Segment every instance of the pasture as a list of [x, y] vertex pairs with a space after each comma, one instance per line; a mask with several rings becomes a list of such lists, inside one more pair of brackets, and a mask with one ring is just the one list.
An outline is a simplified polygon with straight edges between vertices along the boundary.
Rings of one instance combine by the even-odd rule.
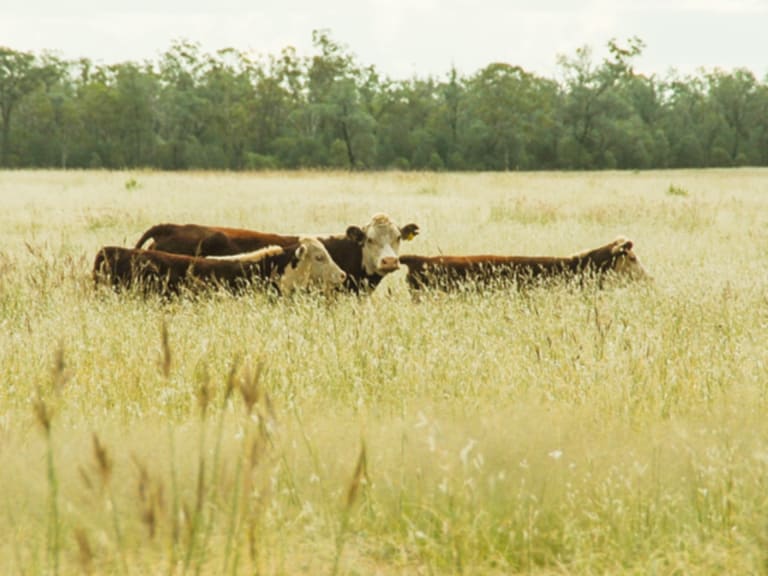
[[[767, 573], [768, 569], [768, 170], [746, 169], [625, 173], [434, 174], [0, 172], [0, 535], [0, 573], [5, 574], [682, 574]], [[101, 245], [133, 245], [145, 229], [160, 222], [215, 224], [289, 233], [342, 233], [349, 224], [363, 225], [375, 212], [386, 212], [399, 224], [416, 222], [422, 234], [401, 246], [401, 253], [568, 255], [627, 235], [654, 283], [605, 287], [557, 285], [527, 290], [431, 294], [414, 303], [401, 270], [388, 276], [371, 296], [327, 298], [302, 293], [279, 299], [259, 293], [237, 296], [218, 292], [165, 300], [92, 286], [92, 262]]]

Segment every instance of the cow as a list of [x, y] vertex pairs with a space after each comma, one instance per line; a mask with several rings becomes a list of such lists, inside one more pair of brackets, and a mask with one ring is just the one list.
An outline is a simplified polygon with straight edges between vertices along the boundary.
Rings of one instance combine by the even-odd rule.
[[526, 286], [550, 279], [562, 278], [582, 280], [590, 276], [596, 277], [600, 286], [605, 275], [609, 274], [630, 279], [649, 278], [633, 250], [633, 241], [620, 237], [614, 241], [594, 249], [581, 252], [568, 257], [542, 257], [486, 255], [458, 256], [434, 256], [400, 255], [400, 262], [408, 267], [406, 279], [411, 290], [432, 289], [450, 291], [465, 288], [486, 288], [510, 286]]
[[98, 283], [106, 279], [116, 288], [138, 285], [148, 291], [157, 291], [164, 295], [179, 293], [183, 286], [193, 289], [203, 286], [221, 286], [233, 292], [240, 292], [251, 283], [260, 283], [275, 288], [279, 293], [288, 292], [301, 288], [320, 288], [326, 290], [343, 285], [346, 275], [330, 256], [323, 244], [314, 238], [306, 237], [287, 247], [271, 246], [226, 260], [182, 255], [158, 251], [110, 246], [101, 248], [96, 257], [93, 269], [94, 279]]
[[[318, 237], [335, 261], [347, 275], [344, 288], [352, 293], [370, 292], [380, 283], [383, 277], [399, 268], [398, 256], [401, 240], [412, 240], [419, 232], [419, 227], [412, 223], [399, 228], [386, 214], [375, 214], [365, 226], [349, 226], [345, 234]], [[206, 256], [225, 256], [248, 252], [270, 245], [285, 246], [294, 244], [299, 236], [267, 233], [235, 228], [202, 226], [194, 224], [179, 225], [166, 223], [153, 226], [142, 235], [135, 247], [139, 250], [150, 240], [149, 248], [179, 254]]]

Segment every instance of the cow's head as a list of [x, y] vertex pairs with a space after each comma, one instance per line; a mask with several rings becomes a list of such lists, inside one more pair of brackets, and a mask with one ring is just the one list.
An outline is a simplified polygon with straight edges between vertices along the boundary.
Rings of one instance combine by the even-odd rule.
[[311, 237], [302, 237], [294, 251], [290, 262], [285, 269], [280, 281], [280, 290], [285, 293], [296, 289], [317, 288], [325, 291], [339, 286], [346, 280], [346, 274], [331, 257], [325, 247], [318, 239]]
[[645, 270], [633, 250], [633, 242], [623, 237], [619, 237], [610, 245], [611, 259], [611, 270], [618, 274], [631, 279], [651, 279]]
[[401, 228], [394, 224], [386, 214], [378, 214], [373, 216], [370, 222], [363, 227], [351, 226], [346, 230], [346, 236], [362, 246], [362, 264], [365, 271], [368, 275], [385, 275], [398, 269], [399, 265], [398, 258], [401, 240], [411, 240], [420, 232], [417, 224], [409, 224]]

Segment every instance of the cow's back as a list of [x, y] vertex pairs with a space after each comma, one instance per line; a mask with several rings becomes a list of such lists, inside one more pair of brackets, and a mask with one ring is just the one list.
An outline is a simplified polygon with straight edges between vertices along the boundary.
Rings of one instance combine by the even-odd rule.
[[141, 248], [151, 239], [150, 249], [176, 254], [192, 256], [226, 256], [250, 252], [274, 245], [284, 247], [298, 243], [298, 236], [286, 236], [234, 228], [205, 226], [194, 224], [173, 224], [167, 223], [154, 226], [145, 232], [136, 244], [135, 248]]

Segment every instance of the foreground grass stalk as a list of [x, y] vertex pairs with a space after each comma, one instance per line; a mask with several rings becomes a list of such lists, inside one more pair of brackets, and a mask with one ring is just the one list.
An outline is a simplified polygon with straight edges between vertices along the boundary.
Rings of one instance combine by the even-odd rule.
[[58, 576], [60, 560], [60, 530], [58, 500], [59, 485], [55, 467], [52, 431], [52, 415], [48, 406], [42, 398], [38, 397], [34, 405], [36, 417], [45, 434], [46, 445], [47, 478], [49, 490], [48, 522], [46, 551], [47, 561], [50, 573], [54, 576]]
[[[235, 387], [235, 382], [239, 359], [235, 358], [230, 369], [227, 380], [223, 399], [219, 412], [216, 428], [216, 436], [212, 460], [211, 479], [209, 485], [209, 492], [208, 497], [211, 501], [219, 479], [221, 446], [226, 412], [226, 408], [228, 405]], [[196, 576], [200, 574], [206, 558], [205, 554], [212, 535], [216, 517], [216, 507], [212, 505], [209, 508], [209, 513], [204, 521], [204, 532], [201, 546], [204, 553], [199, 556], [196, 564], [195, 571]]]
[[234, 486], [232, 495], [226, 539], [223, 569], [221, 574], [226, 574], [230, 563], [230, 556], [233, 555], [231, 573], [236, 575], [239, 559], [239, 540], [243, 511], [247, 508], [241, 505], [241, 498], [247, 497], [250, 481], [249, 474], [244, 476], [243, 465], [248, 456], [248, 451], [251, 446], [252, 430], [251, 421], [254, 405], [258, 402], [259, 392], [259, 380], [263, 366], [262, 362], [253, 375], [247, 375], [238, 379], [238, 389], [242, 396], [245, 412], [243, 442], [239, 451], [234, 478]]
[[335, 576], [339, 573], [340, 565], [348, 529], [351, 514], [359, 495], [361, 486], [364, 480], [367, 476], [367, 468], [366, 447], [363, 441], [352, 478], [349, 486], [347, 490], [347, 496], [341, 518], [340, 525], [336, 540], [336, 548], [333, 568], [331, 574]]
[[[239, 504], [241, 496], [240, 491], [241, 477], [243, 465], [243, 461], [245, 457], [241, 449], [241, 453], [238, 457], [234, 477], [233, 488], [230, 505], [229, 516], [229, 521], [227, 525], [226, 539], [222, 569], [221, 574], [228, 574], [228, 569], [230, 556], [232, 553], [233, 542], [237, 539], [235, 536], [238, 530], [239, 522]], [[233, 573], [235, 573], [233, 565]]]
[[[210, 392], [207, 381], [200, 386], [198, 397], [200, 408], [200, 427], [198, 465], [198, 480], [196, 494], [196, 501], [194, 515], [192, 521], [184, 564], [183, 573], [187, 572], [196, 549], [200, 525], [203, 521], [203, 517], [205, 500], [205, 467], [206, 461], [205, 457], [206, 435], [207, 409], [210, 399]], [[203, 549], [198, 553], [202, 555], [206, 552]]]
[[[33, 406], [37, 420], [45, 434], [46, 443], [47, 476], [49, 491], [48, 526], [47, 537], [47, 558], [50, 572], [55, 576], [59, 575], [60, 559], [60, 524], [58, 502], [59, 486], [54, 459], [54, 452], [52, 431], [53, 411], [50, 406], [43, 398], [42, 391], [37, 389], [37, 398]], [[60, 344], [56, 350], [52, 375], [52, 389], [54, 393], [60, 393], [68, 378], [64, 358], [64, 347]]]
[[180, 508], [179, 499], [179, 491], [175, 457], [175, 439], [174, 430], [172, 425], [169, 421], [168, 427], [170, 476], [171, 484], [171, 534], [169, 564], [169, 573], [173, 574], [175, 569], [176, 561], [178, 554], [178, 548], [180, 532], [179, 519], [179, 512]]
[[[171, 536], [169, 562], [169, 574], [174, 573], [179, 552], [180, 526], [180, 513], [179, 488], [175, 454], [175, 433], [173, 424], [169, 418], [167, 429], [169, 444], [169, 456], [171, 487]], [[158, 361], [158, 368], [165, 383], [169, 387], [173, 360], [172, 352], [169, 341], [168, 321], [164, 317], [161, 322], [161, 355]]]
[[94, 432], [93, 439], [93, 446], [94, 454], [102, 484], [102, 488], [106, 489], [115, 538], [120, 569], [120, 573], [124, 575], [128, 574], [128, 566], [125, 553], [123, 537], [117, 504], [111, 480], [113, 468], [113, 463], [105, 447]]

